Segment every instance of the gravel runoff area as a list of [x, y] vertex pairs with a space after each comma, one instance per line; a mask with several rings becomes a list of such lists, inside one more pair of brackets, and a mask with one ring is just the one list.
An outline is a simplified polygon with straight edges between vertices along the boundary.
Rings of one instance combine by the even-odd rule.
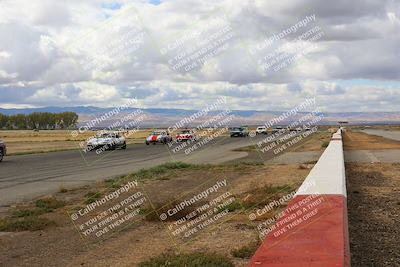
[[389, 163], [361, 164], [350, 163], [346, 165], [348, 188], [348, 204], [351, 259], [353, 267], [372, 267], [384, 266], [391, 267], [400, 266], [400, 197], [400, 163], [388, 164]]
[[[349, 228], [350, 239], [351, 261], [353, 267], [377, 267], [384, 266], [391, 267], [400, 266], [400, 195], [400, 163], [387, 163], [377, 162], [371, 163], [358, 162], [354, 163], [346, 163], [348, 202]], [[384, 148], [389, 152], [398, 145], [395, 141], [376, 136], [349, 132], [345, 136], [345, 150], [347, 146], [354, 151], [374, 148], [373, 145]]]

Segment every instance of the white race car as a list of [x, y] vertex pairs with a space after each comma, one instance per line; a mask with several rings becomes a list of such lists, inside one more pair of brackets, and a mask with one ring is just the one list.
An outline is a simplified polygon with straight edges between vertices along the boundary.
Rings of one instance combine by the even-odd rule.
[[260, 126], [258, 127], [257, 127], [256, 132], [257, 136], [259, 134], [267, 134], [267, 130], [266, 126]]
[[180, 142], [183, 141], [187, 141], [191, 140], [195, 141], [196, 139], [195, 133], [191, 130], [182, 130], [181, 132], [176, 135], [176, 141]]
[[147, 146], [148, 145], [151, 143], [153, 144], [160, 143], [166, 144], [172, 141], [172, 138], [167, 131], [154, 131], [152, 134], [147, 137], [145, 142]]
[[102, 133], [93, 138], [90, 138], [87, 142], [87, 148], [89, 151], [101, 148], [104, 150], [114, 150], [117, 148], [126, 149], [126, 142], [125, 137], [117, 133]]

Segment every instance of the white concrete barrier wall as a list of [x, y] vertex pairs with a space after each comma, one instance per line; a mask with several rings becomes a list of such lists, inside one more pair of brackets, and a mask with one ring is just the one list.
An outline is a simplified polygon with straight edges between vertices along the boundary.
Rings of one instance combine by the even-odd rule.
[[340, 128], [336, 133], [333, 134], [332, 139], [320, 158], [303, 183], [295, 195], [326, 194], [341, 195], [346, 196], [346, 185], [345, 172], [343, 148], [343, 144], [341, 134]]
[[347, 210], [347, 203], [343, 149], [341, 129], [333, 135], [329, 144], [314, 167], [310, 172], [294, 197], [289, 203], [282, 216], [267, 235], [264, 241], [250, 261], [247, 267], [320, 267], [324, 266], [351, 267], [350, 261]]

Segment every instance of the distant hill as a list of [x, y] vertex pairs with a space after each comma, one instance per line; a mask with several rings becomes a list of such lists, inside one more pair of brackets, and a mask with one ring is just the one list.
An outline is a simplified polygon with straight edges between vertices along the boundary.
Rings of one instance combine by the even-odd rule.
[[[342, 112], [338, 113], [330, 112], [322, 112], [323, 118], [319, 124], [335, 124], [339, 121], [344, 120], [352, 124], [400, 124], [400, 112]], [[6, 109], [0, 108], [0, 112], [7, 115], [24, 114], [29, 114], [35, 112], [47, 112], [58, 113], [68, 111], [76, 112], [79, 116], [79, 123], [82, 124], [110, 111], [114, 110], [114, 108], [103, 108], [91, 106], [61, 107], [50, 107], [15, 109]], [[146, 119], [141, 125], [151, 127], [163, 126], [167, 126], [197, 112], [199, 110], [174, 109], [154, 108], [142, 109], [146, 115]], [[282, 111], [267, 111], [245, 110], [234, 110], [231, 112], [235, 117], [230, 124], [235, 125], [257, 125], [262, 124], [269, 120], [282, 114]], [[110, 124], [113, 120], [117, 120], [121, 117], [138, 110], [138, 108], [128, 108], [103, 123], [105, 125], [99, 125], [100, 128]], [[207, 115], [196, 121], [192, 124], [197, 124], [207, 119]], [[220, 112], [220, 111], [209, 112], [208, 118]], [[286, 124], [298, 118], [291, 118], [281, 124]], [[307, 112], [298, 113], [298, 117]]]

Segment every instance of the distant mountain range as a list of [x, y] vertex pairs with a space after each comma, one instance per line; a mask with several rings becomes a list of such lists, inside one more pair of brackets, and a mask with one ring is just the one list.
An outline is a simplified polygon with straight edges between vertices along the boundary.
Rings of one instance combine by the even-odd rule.
[[[338, 121], [347, 121], [351, 124], [400, 124], [400, 112], [342, 112], [338, 113], [332, 112], [321, 112], [322, 120], [317, 124], [337, 124]], [[75, 107], [49, 107], [35, 108], [13, 109], [6, 109], [0, 108], [0, 113], [8, 115], [23, 114], [29, 114], [35, 112], [44, 112], [59, 113], [67, 111], [76, 112], [79, 116], [79, 124], [84, 124], [108, 112], [115, 110], [115, 108], [104, 108], [89, 106], [77, 106]], [[145, 119], [141, 125], [147, 127], [153, 127], [168, 126], [198, 112], [198, 110], [172, 109], [155, 108], [141, 109], [146, 116]], [[284, 113], [284, 111], [267, 111], [245, 110], [234, 110], [229, 113], [234, 115], [234, 119], [230, 121], [229, 125], [257, 125], [262, 124]], [[105, 127], [114, 121], [119, 120], [123, 117], [138, 110], [138, 108], [127, 108], [115, 115], [97, 125], [99, 127]], [[222, 111], [213, 111], [198, 119], [191, 121], [191, 125], [186, 125], [189, 127], [203, 122], [221, 112]], [[283, 121], [282, 124], [284, 125], [296, 120], [308, 112], [301, 112], [295, 116]]]

